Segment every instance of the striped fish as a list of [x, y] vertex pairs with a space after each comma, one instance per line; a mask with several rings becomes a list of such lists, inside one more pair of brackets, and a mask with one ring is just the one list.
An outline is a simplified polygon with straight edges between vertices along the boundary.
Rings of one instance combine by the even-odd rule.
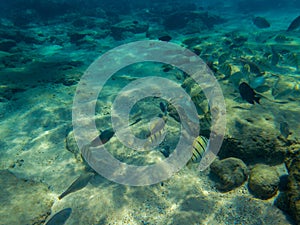
[[257, 75], [262, 75], [265, 73], [263, 72], [262, 72], [259, 66], [255, 63], [251, 61], [250, 61], [247, 59], [241, 57], [240, 59], [239, 59], [243, 66], [246, 64], [248, 64], [250, 68], [250, 72], [253, 73], [255, 73]]
[[167, 117], [166, 116], [162, 116], [164, 117], [157, 119], [152, 122], [151, 123], [149, 128], [150, 132], [150, 134], [147, 138], [147, 140], [145, 144], [144, 143], [144, 148], [148, 148], [150, 146], [156, 146], [164, 139], [165, 133], [165, 126], [167, 121]]
[[291, 66], [295, 67], [296, 69], [300, 69], [300, 54], [296, 53], [290, 53], [286, 55], [286, 60], [287, 64], [289, 64]]
[[222, 64], [219, 68], [220, 72], [224, 74], [226, 76], [224, 77], [228, 77], [230, 76], [232, 72], [232, 68], [230, 64], [229, 63], [226, 63]]
[[194, 163], [200, 162], [201, 159], [206, 149], [208, 143], [208, 139], [206, 137], [202, 136], [198, 136], [194, 141], [193, 143], [193, 147], [191, 161]]

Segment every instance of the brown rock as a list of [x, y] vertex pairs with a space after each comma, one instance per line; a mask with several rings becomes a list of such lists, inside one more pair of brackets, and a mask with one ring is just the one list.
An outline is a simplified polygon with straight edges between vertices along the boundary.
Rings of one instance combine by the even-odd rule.
[[3, 39], [5, 40], [1, 40], [0, 43], [0, 51], [6, 51], [6, 52], [10, 50], [11, 48], [16, 46], [16, 42], [14, 40], [8, 39]]

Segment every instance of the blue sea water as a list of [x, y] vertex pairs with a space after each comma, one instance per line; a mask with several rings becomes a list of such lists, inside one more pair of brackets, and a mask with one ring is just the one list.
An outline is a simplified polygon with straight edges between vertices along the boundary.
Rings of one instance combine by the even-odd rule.
[[[300, 1], [263, 0], [198, 0], [121, 0], [117, 1], [101, 0], [0, 0], [0, 210], [1, 224], [234, 224], [300, 224], [299, 192], [300, 100]], [[199, 137], [210, 141], [201, 143]]]

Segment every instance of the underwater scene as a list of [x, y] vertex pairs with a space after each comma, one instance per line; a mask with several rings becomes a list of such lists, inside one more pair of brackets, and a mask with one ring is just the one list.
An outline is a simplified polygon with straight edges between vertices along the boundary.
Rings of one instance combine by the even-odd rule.
[[300, 0], [266, 0], [92, 0], [1, 0], [0, 6], [0, 225], [205, 225], [297, 225], [300, 221]]

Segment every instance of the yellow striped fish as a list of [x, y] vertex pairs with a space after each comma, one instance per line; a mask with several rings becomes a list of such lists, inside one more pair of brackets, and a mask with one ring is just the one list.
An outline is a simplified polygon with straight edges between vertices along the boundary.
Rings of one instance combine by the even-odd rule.
[[144, 143], [144, 148], [147, 148], [152, 145], [152, 146], [156, 146], [160, 143], [161, 143], [165, 136], [165, 126], [167, 121], [167, 117], [166, 116], [162, 116], [164, 117], [155, 120], [151, 123], [149, 128], [150, 132], [150, 134], [147, 138], [147, 140], [145, 144]]
[[232, 72], [232, 68], [230, 64], [228, 63], [222, 63], [224, 64], [220, 65], [219, 69], [221, 73], [222, 73], [226, 76], [224, 77], [228, 77], [230, 76]]
[[193, 143], [193, 147], [191, 161], [195, 163], [201, 162], [200, 161], [206, 149], [208, 143], [208, 139], [206, 137], [202, 136], [198, 136], [194, 141]]

